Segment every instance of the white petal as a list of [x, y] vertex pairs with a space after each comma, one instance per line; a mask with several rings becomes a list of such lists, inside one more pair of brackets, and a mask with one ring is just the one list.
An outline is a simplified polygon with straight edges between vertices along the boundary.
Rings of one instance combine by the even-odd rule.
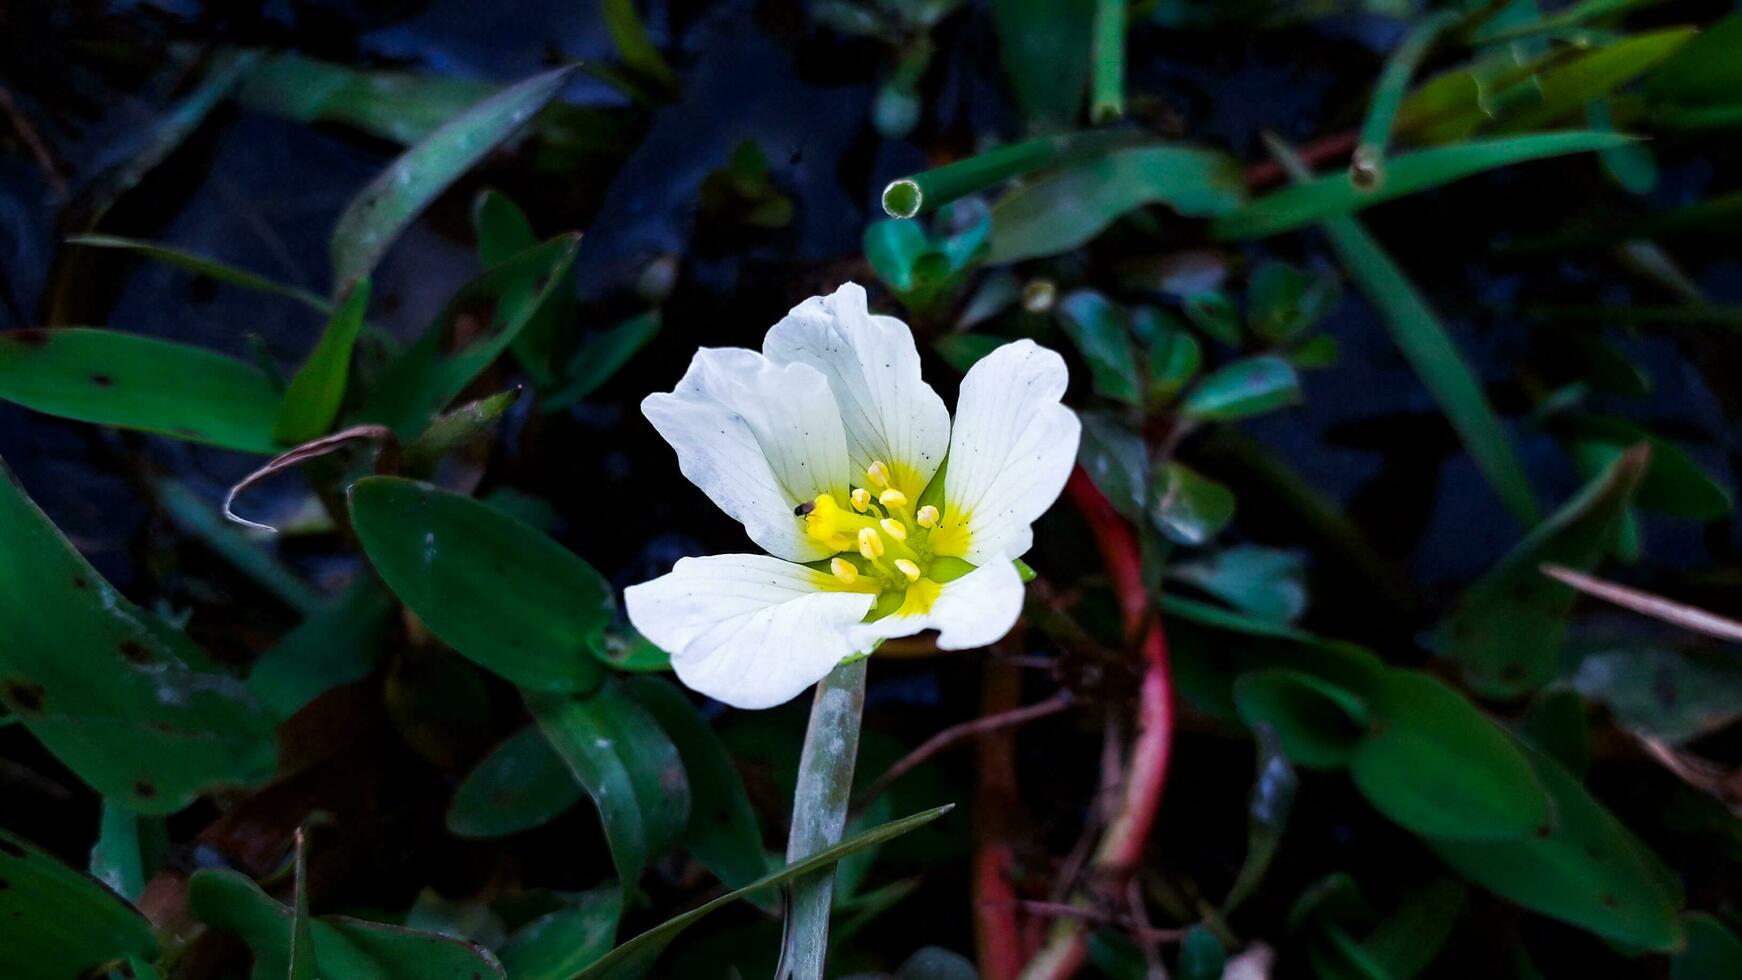
[[850, 632], [869, 610], [873, 599], [867, 594], [822, 590], [831, 579], [826, 573], [763, 555], [725, 555], [680, 559], [668, 575], [626, 589], [625, 602], [631, 623], [648, 639], [671, 654], [673, 667], [682, 683], [714, 699], [739, 708], [767, 708], [790, 700], [823, 677], [843, 659], [859, 651]]
[[678, 453], [680, 470], [728, 514], [742, 523], [751, 539], [770, 553], [795, 561], [815, 561], [832, 553], [806, 536], [793, 508], [825, 491], [845, 498], [851, 473], [840, 416], [823, 374], [805, 364], [776, 365], [754, 351], [736, 348], [699, 350], [674, 392], [649, 395], [642, 403], [643, 413]]
[[864, 288], [847, 282], [829, 297], [813, 297], [796, 307], [767, 333], [763, 353], [777, 363], [805, 363], [824, 373], [837, 399], [856, 481], [873, 460], [882, 460], [895, 470], [895, 485], [914, 500], [936, 472], [948, 448], [950, 423], [945, 403], [921, 377], [920, 361], [911, 330], [895, 317], [869, 315]]
[[944, 481], [943, 534], [933, 541], [966, 539], [962, 546], [948, 550], [977, 565], [1022, 556], [1032, 544], [1032, 523], [1058, 498], [1075, 461], [1081, 426], [1075, 414], [1060, 403], [1069, 379], [1061, 356], [1026, 339], [1002, 346], [973, 365], [962, 383]]
[[1004, 637], [1015, 624], [1022, 610], [1024, 591], [1020, 577], [1010, 559], [998, 558], [943, 586], [927, 612], [917, 615], [893, 614], [854, 628], [855, 646], [868, 650], [875, 640], [911, 635], [926, 629], [939, 629], [938, 648], [949, 650], [972, 649], [989, 645]]

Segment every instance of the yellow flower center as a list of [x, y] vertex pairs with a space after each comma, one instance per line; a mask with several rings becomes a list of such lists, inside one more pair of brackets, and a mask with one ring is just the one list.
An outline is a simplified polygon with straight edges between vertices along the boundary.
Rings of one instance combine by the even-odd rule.
[[964, 515], [952, 514], [930, 503], [917, 507], [905, 492], [891, 486], [892, 466], [876, 460], [868, 468], [862, 485], [853, 487], [843, 503], [827, 492], [796, 506], [794, 513], [803, 523], [806, 536], [836, 554], [826, 562], [835, 589], [869, 594], [878, 597], [868, 620], [890, 615], [913, 616], [925, 614], [940, 593], [942, 584], [965, 574], [974, 567], [961, 559], [970, 540]]

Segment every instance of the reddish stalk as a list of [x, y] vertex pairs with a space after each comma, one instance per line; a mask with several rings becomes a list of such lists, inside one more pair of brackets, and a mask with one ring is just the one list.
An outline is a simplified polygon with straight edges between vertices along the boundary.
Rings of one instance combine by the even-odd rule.
[[[1352, 130], [1327, 136], [1301, 147], [1298, 153], [1304, 163], [1316, 169], [1320, 164], [1349, 156], [1354, 150], [1359, 140], [1359, 133]], [[1257, 190], [1283, 181], [1285, 175], [1279, 163], [1274, 160], [1264, 160], [1247, 167], [1245, 173], [1246, 184], [1250, 189]]]
[[[975, 796], [972, 827], [975, 844], [971, 882], [977, 962], [984, 980], [1014, 980], [1021, 971], [1026, 958], [1018, 914], [1018, 898], [1013, 880], [1015, 861], [1011, 830], [1012, 816], [1019, 801], [1014, 750], [1014, 732], [1007, 728], [987, 734], [976, 742], [976, 758], [979, 780]], [[983, 672], [982, 715], [999, 716], [1018, 708], [1022, 675], [1018, 669], [989, 660]]]
[[[1141, 555], [1134, 529], [1113, 507], [1080, 467], [1072, 472], [1065, 491], [1087, 520], [1114, 586], [1127, 635], [1136, 638], [1146, 666], [1139, 691], [1138, 726], [1126, 771], [1123, 793], [1095, 854], [1089, 888], [1109, 905], [1121, 900], [1139, 863], [1160, 803], [1172, 744], [1173, 708], [1167, 646], [1161, 620], [1151, 613], [1149, 598], [1143, 579]], [[1082, 920], [1061, 920], [1046, 948], [1030, 962], [1023, 980], [1058, 980], [1075, 975], [1087, 954]]]

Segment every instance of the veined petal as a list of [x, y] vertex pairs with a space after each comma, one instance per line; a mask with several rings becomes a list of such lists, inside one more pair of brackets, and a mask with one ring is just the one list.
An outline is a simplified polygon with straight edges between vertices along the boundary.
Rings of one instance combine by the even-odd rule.
[[944, 482], [942, 518], [932, 538], [939, 554], [956, 555], [978, 566], [1022, 556], [1032, 544], [1032, 524], [1059, 496], [1076, 458], [1081, 426], [1075, 414], [1060, 403], [1068, 382], [1067, 368], [1061, 356], [1026, 339], [1002, 346], [975, 364], [962, 382]]
[[765, 555], [722, 555], [680, 559], [668, 575], [626, 589], [625, 601], [630, 621], [645, 637], [671, 654], [673, 667], [682, 683], [716, 700], [740, 708], [766, 708], [788, 701], [822, 678], [843, 659], [859, 651], [850, 632], [869, 610], [873, 600], [869, 594], [830, 590], [831, 575]]
[[678, 453], [680, 470], [728, 514], [742, 523], [751, 539], [770, 553], [794, 561], [815, 561], [832, 553], [805, 535], [802, 522], [793, 515], [794, 506], [828, 492], [845, 499], [851, 471], [840, 416], [826, 379], [818, 370], [801, 363], [777, 365], [754, 351], [738, 348], [700, 349], [674, 392], [649, 395], [642, 403], [643, 413]]
[[776, 364], [803, 363], [818, 369], [826, 378], [837, 399], [856, 482], [873, 460], [882, 460], [892, 469], [893, 485], [915, 500], [936, 472], [949, 446], [950, 419], [945, 403], [921, 377], [920, 360], [910, 328], [894, 317], [869, 315], [864, 288], [848, 282], [828, 297], [813, 297], [800, 304], [770, 330], [763, 343], [763, 353]]
[[[999, 557], [955, 580], [939, 585], [923, 579], [908, 589], [909, 600], [915, 607], [930, 599], [924, 609], [904, 607], [892, 614], [854, 628], [854, 646], [868, 650], [876, 640], [911, 635], [926, 629], [939, 629], [938, 648], [956, 651], [986, 646], [1004, 637], [1017, 621], [1023, 605], [1024, 591], [1020, 576], [1010, 559]], [[925, 589], [935, 589], [935, 593], [926, 596]], [[914, 601], [916, 591], [920, 592], [920, 601]]]

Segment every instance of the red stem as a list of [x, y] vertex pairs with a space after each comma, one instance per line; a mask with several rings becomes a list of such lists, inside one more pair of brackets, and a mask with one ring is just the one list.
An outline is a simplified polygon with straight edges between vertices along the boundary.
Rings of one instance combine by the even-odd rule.
[[[1014, 980], [1021, 971], [1025, 958], [1014, 878], [1015, 852], [1012, 843], [1012, 816], [1019, 801], [1014, 751], [1014, 732], [1006, 728], [983, 737], [976, 747], [979, 778], [973, 814], [974, 853], [972, 871], [972, 894], [977, 961], [983, 980]], [[1017, 669], [989, 661], [983, 673], [982, 715], [995, 715], [1012, 710], [1019, 703], [1021, 676]]]
[[[1310, 167], [1316, 167], [1320, 164], [1352, 154], [1359, 140], [1359, 134], [1352, 130], [1325, 137], [1303, 146], [1299, 151], [1300, 158]], [[1249, 189], [1257, 190], [1282, 181], [1285, 175], [1279, 163], [1274, 160], [1265, 160], [1246, 167], [1245, 179]]]

